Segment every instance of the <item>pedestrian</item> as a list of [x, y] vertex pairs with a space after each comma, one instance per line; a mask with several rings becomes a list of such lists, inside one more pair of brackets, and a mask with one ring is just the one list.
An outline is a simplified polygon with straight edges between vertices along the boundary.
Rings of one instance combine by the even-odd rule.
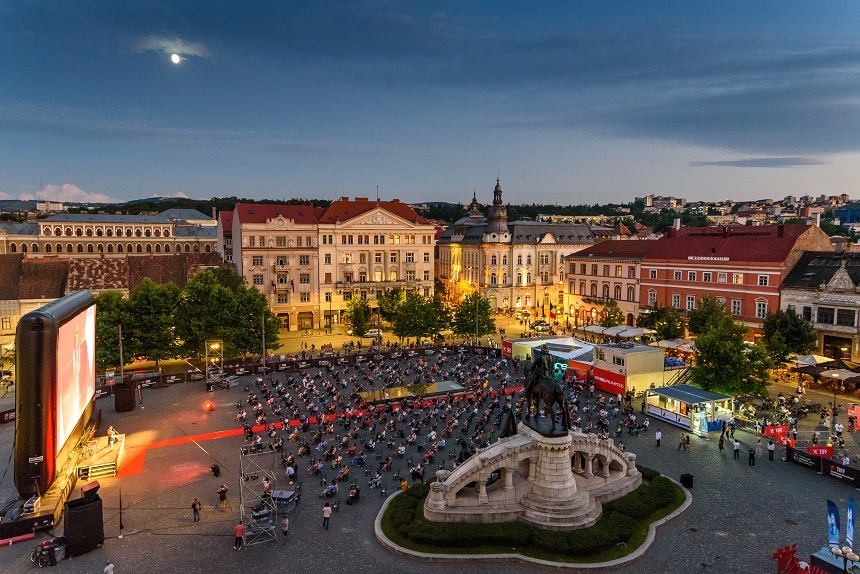
[[662, 433], [659, 427], [655, 433], [656, 445], [656, 447], [660, 447], [662, 437]]
[[685, 436], [682, 432], [679, 439], [679, 444], [677, 450], [678, 451], [680, 451], [685, 448], [686, 442]]
[[724, 438], [722, 434], [719, 439], [718, 446], [720, 454], [722, 455], [724, 450]]
[[758, 439], [756, 444], [755, 446], [756, 456], [757, 458], [761, 458], [763, 446], [761, 442], [761, 439]]
[[289, 524], [289, 520], [287, 516], [283, 516], [280, 523], [283, 539], [283, 543], [286, 544], [288, 536]]
[[773, 440], [770, 440], [767, 448], [768, 450], [769, 461], [773, 461], [774, 459], [775, 444], [774, 444]]
[[738, 460], [739, 459], [740, 447], [741, 446], [738, 440], [735, 440], [733, 446], [734, 459]]
[[192, 504], [193, 518], [193, 522], [200, 522], [200, 512], [201, 504], [197, 498], [195, 498]]
[[323, 509], [323, 526], [325, 530], [328, 530], [329, 524], [330, 519], [332, 514], [332, 509], [329, 503], [325, 502]]
[[243, 546], [246, 529], [241, 519], [238, 524], [234, 528], [234, 550], [240, 550]]
[[750, 447], [748, 450], [749, 455], [748, 464], [749, 466], [754, 467], [755, 465], [755, 457], [756, 459], [755, 452], [756, 452], [754, 448]]
[[117, 440], [117, 431], [112, 425], [108, 427], [106, 434], [108, 439], [109, 450], [112, 450], [113, 446]]
[[109, 559], [107, 562], [106, 560], [106, 565], [103, 570], [103, 574], [114, 574], [114, 565]]
[[216, 491], [219, 497], [219, 510], [222, 512], [226, 512], [227, 500], [226, 491], [227, 493], [228, 487], [223, 483], [220, 488]]
[[691, 440], [689, 435], [685, 435], [687, 436], [683, 439], [684, 441], [684, 450], [685, 454], [690, 452]]

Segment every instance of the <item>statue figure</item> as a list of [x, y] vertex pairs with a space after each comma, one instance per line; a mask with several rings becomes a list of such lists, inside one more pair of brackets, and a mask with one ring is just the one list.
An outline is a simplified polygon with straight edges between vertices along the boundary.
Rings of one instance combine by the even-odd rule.
[[531, 407], [534, 402], [536, 416], [542, 402], [552, 423], [551, 432], [556, 430], [555, 404], [559, 405], [562, 417], [562, 424], [565, 430], [569, 430], [571, 426], [568, 406], [563, 386], [554, 379], [552, 361], [546, 343], [541, 348], [541, 359], [539, 364], [534, 364], [527, 378], [524, 389], [525, 397], [525, 403], [523, 413], [523, 420], [531, 417]]

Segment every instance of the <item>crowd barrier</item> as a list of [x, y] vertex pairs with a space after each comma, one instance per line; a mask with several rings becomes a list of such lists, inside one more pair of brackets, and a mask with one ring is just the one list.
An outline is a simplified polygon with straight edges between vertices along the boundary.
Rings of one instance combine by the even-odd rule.
[[860, 470], [850, 467], [830, 458], [817, 456], [786, 445], [787, 460], [794, 463], [817, 472], [820, 474], [839, 480], [851, 486], [857, 487], [860, 486]]

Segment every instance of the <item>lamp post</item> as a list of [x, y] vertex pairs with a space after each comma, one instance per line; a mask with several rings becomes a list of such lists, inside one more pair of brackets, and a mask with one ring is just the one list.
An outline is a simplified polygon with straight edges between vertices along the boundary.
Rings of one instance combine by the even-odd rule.
[[836, 410], [837, 404], [836, 405], [837, 397], [838, 383], [839, 377], [839, 373], [835, 372], [831, 375], [834, 377], [834, 389], [833, 394], [832, 413], [830, 423], [831, 435], [835, 434], [834, 430], [835, 428]]
[[830, 548], [830, 552], [835, 556], [843, 559], [843, 573], [848, 574], [848, 562], [856, 562], [860, 561], [860, 556], [857, 555], [851, 547], [847, 546], [840, 547], [834, 547]]

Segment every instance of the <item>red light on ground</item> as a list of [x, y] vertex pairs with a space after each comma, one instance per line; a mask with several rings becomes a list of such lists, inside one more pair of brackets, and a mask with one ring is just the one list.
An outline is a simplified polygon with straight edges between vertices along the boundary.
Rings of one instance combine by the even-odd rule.
[[212, 411], [214, 410], [214, 406], [212, 402], [206, 402], [204, 405], [204, 409], [208, 411]]

